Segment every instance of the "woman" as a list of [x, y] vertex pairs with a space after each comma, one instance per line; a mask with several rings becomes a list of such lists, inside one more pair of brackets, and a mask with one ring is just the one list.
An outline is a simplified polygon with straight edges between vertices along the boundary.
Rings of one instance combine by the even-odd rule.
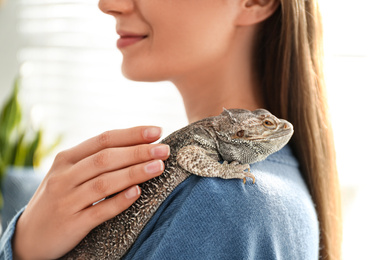
[[[254, 166], [257, 185], [241, 187], [238, 181], [224, 181], [216, 179], [191, 177], [175, 190], [147, 226], [126, 257], [131, 258], [239, 259], [316, 259], [318, 255], [326, 259], [340, 259], [341, 225], [339, 193], [333, 142], [325, 98], [321, 61], [321, 27], [316, 0], [127, 0], [100, 0], [99, 6], [102, 11], [115, 17], [120, 38], [117, 44], [123, 55], [122, 72], [127, 78], [138, 81], [154, 81], [171, 80], [182, 94], [189, 122], [221, 113], [223, 107], [249, 109], [264, 108], [294, 124], [295, 132], [291, 145], [300, 167], [287, 146], [270, 159]], [[163, 173], [163, 161], [168, 157], [169, 147], [150, 143], [158, 139], [161, 131], [156, 127], [137, 127], [130, 129], [109, 131], [59, 154], [48, 174], [25, 210], [13, 220], [2, 240], [1, 257], [19, 259], [50, 259], [60, 257], [74, 247], [91, 229], [129, 207], [140, 195], [138, 184]], [[89, 206], [100, 199], [120, 191], [118, 195], [94, 206]]]

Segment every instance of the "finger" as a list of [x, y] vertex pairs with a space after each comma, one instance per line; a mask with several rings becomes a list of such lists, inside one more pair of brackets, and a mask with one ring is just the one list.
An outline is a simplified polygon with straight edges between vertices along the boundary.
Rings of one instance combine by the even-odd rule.
[[75, 163], [85, 158], [102, 150], [107, 148], [118, 147], [122, 147], [141, 144], [150, 143], [155, 141], [159, 139], [162, 133], [162, 129], [158, 127], [152, 126], [140, 126], [138, 127], [107, 131], [99, 135], [89, 139], [74, 147], [67, 150], [63, 153], [63, 159], [68, 161], [71, 163]]
[[[71, 201], [79, 201], [79, 203], [74, 203], [75, 207], [75, 212], [79, 211], [82, 208], [86, 208], [90, 206], [94, 203], [113, 194], [120, 192], [133, 185], [136, 184], [142, 183], [161, 174], [164, 170], [164, 164], [162, 160], [154, 160], [147, 163], [137, 165], [101, 175], [91, 180], [80, 185], [70, 197]], [[88, 193], [88, 197], [84, 195]]]
[[67, 174], [71, 175], [72, 185], [76, 186], [96, 177], [98, 175], [120, 169], [155, 159], [160, 159], [165, 160], [168, 158], [170, 151], [170, 147], [165, 144], [157, 144], [149, 145], [145, 144], [131, 147], [119, 148], [111, 148], [103, 150], [82, 160], [71, 167], [71, 171]]
[[114, 217], [122, 212], [128, 208], [140, 197], [141, 191], [138, 185], [136, 185], [131, 187], [111, 198], [103, 201], [82, 211], [79, 212], [77, 218], [77, 223], [79, 223], [81, 228], [85, 226], [87, 233], [94, 228], [100, 224]]

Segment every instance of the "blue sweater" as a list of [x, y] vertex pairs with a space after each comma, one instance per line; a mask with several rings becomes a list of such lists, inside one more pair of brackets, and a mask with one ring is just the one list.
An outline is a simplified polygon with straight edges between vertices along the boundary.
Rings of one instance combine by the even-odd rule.
[[[256, 183], [252, 184], [251, 179], [244, 185], [242, 180], [225, 180], [217, 178], [204, 178], [193, 175], [177, 187], [164, 202], [142, 232], [135, 243], [123, 259], [245, 259], [270, 260], [274, 259], [313, 260], [318, 259], [319, 239], [318, 223], [315, 209], [309, 193], [300, 173], [297, 161], [287, 145], [280, 151], [270, 156], [264, 161], [251, 165], [251, 169], [256, 178]], [[12, 259], [11, 241], [17, 217], [15, 217], [0, 241], [0, 259]]]

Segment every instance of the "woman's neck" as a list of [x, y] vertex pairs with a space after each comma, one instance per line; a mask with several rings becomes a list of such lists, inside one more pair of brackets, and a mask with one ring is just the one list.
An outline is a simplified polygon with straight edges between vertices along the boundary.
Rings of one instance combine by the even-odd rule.
[[[199, 71], [181, 79], [172, 81], [176, 86], [182, 96], [184, 103], [189, 123], [191, 123], [206, 117], [220, 114], [224, 108], [241, 108], [251, 110], [264, 107], [264, 102], [262, 94], [261, 85], [258, 81], [253, 64], [237, 64], [229, 62], [220, 62], [215, 65]], [[232, 67], [230, 64], [234, 64]]]
[[216, 58], [211, 62], [205, 65], [202, 64], [200, 69], [197, 68], [179, 77], [174, 78], [170, 80], [177, 88], [181, 94], [183, 99], [188, 119], [190, 123], [206, 117], [220, 114], [224, 108], [241, 108], [251, 110], [257, 109], [265, 106], [260, 82], [257, 76], [256, 67], [254, 63], [254, 42], [248, 40], [254, 37], [257, 27], [239, 29], [234, 35], [234, 39], [226, 52]]

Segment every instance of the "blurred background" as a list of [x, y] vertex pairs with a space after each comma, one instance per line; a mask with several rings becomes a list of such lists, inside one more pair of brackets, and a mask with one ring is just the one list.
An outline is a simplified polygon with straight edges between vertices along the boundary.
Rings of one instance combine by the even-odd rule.
[[[62, 134], [62, 141], [52, 154], [42, 161], [41, 170], [45, 173], [52, 163], [52, 158], [57, 152], [70, 147], [88, 138], [110, 129], [123, 128], [139, 125], [158, 125], [164, 127], [164, 136], [185, 125], [187, 121], [181, 99], [174, 86], [170, 82], [146, 83], [129, 81], [120, 74], [122, 55], [115, 47], [117, 38], [114, 19], [103, 14], [97, 8], [98, 0], [0, 0], [0, 108], [11, 93], [13, 84], [17, 75], [22, 74], [22, 80], [19, 96], [25, 115], [32, 127], [44, 129], [46, 142], [51, 142]], [[368, 232], [368, 211], [367, 207], [368, 191], [368, 170], [365, 162], [367, 156], [368, 138], [364, 135], [368, 128], [367, 111], [368, 113], [368, 34], [366, 33], [368, 25], [368, 1], [364, 0], [336, 1], [320, 0], [325, 32], [325, 71], [334, 130], [340, 179], [343, 196], [344, 237], [343, 252], [344, 259], [362, 259], [366, 258], [365, 236]]]

